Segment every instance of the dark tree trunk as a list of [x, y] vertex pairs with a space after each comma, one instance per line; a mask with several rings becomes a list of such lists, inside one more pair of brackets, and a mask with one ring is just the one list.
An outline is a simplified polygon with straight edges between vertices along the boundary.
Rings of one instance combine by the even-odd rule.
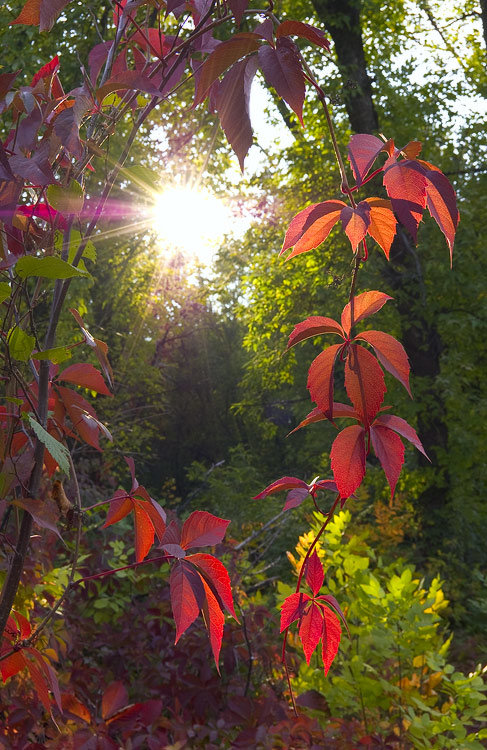
[[[402, 319], [402, 340], [410, 360], [413, 378], [411, 383], [417, 382], [417, 390], [429, 395], [428, 405], [419, 404], [418, 433], [435, 469], [433, 479], [417, 499], [416, 504], [421, 520], [421, 537], [418, 543], [420, 553], [427, 557], [440, 555], [450, 534], [445, 508], [449, 481], [444, 457], [448, 442], [448, 429], [445, 420], [444, 400], [437, 384], [443, 342], [434, 321], [428, 321], [425, 312], [427, 303], [420, 262], [415, 249], [404, 230], [400, 228], [391, 250], [391, 261], [381, 264], [381, 274], [394, 291], [395, 302]], [[312, 0], [316, 13], [333, 40], [338, 61], [345, 83], [345, 102], [352, 129], [356, 132], [369, 133], [378, 129], [378, 120], [373, 101], [371, 83], [367, 72], [360, 21], [361, 0]], [[482, 8], [487, 7], [487, 0], [481, 0]], [[351, 89], [349, 81], [356, 85]]]
[[378, 129], [378, 120], [372, 97], [371, 80], [368, 76], [364, 52], [360, 20], [361, 0], [313, 0], [313, 5], [319, 19], [329, 33], [333, 40], [339, 66], [344, 84], [344, 100], [351, 126], [354, 131], [371, 133]]
[[483, 33], [486, 50], [487, 48], [487, 0], [480, 0], [481, 16], [483, 29]]

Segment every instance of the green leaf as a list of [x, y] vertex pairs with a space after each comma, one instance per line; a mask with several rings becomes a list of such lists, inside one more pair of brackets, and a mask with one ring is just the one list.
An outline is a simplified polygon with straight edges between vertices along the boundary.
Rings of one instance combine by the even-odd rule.
[[57, 256], [51, 256], [40, 258], [31, 256], [27, 256], [20, 259], [16, 264], [15, 269], [18, 275], [22, 278], [33, 276], [55, 279], [64, 279], [74, 277], [89, 277], [90, 275], [86, 270], [82, 270], [74, 267]]
[[80, 184], [74, 179], [67, 188], [57, 184], [49, 185], [46, 193], [49, 204], [56, 210], [65, 215], [74, 214], [80, 214], [83, 207], [84, 199], [84, 192]]
[[58, 463], [60, 469], [67, 475], [69, 475], [69, 453], [66, 447], [52, 436], [30, 415], [28, 415], [29, 424], [34, 431], [38, 439], [42, 442], [49, 452], [54, 460]]
[[32, 359], [39, 360], [50, 360], [54, 364], [59, 364], [66, 360], [71, 358], [72, 354], [70, 349], [66, 347], [61, 346], [41, 351], [43, 352], [37, 352], [32, 355]]
[[0, 303], [1, 303], [10, 297], [11, 291], [11, 289], [9, 283], [5, 282], [0, 282]]
[[[77, 230], [71, 229], [68, 253], [68, 263], [72, 264], [82, 240], [82, 234]], [[96, 263], [97, 255], [96, 250], [91, 240], [88, 240], [84, 249], [82, 256], [82, 258], [86, 258]], [[61, 254], [64, 248], [64, 236], [62, 232], [56, 230], [54, 244], [57, 251]], [[86, 266], [81, 258], [77, 266], [77, 268], [82, 271], [86, 271]]]
[[17, 326], [10, 330], [7, 337], [7, 341], [10, 354], [13, 358], [24, 362], [28, 361], [35, 345], [35, 338]]
[[142, 190], [156, 191], [159, 192], [160, 190], [159, 176], [153, 171], [146, 166], [138, 165], [135, 165], [124, 168], [123, 173], [124, 177], [129, 179], [132, 183]]

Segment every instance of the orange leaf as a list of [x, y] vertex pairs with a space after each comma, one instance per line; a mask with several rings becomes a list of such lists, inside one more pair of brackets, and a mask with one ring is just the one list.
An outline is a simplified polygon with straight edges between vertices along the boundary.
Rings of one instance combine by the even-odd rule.
[[332, 228], [339, 218], [342, 210], [346, 205], [343, 201], [335, 200], [311, 205], [296, 215], [291, 222], [286, 233], [282, 249], [279, 255], [281, 255], [294, 246], [294, 251], [285, 259], [287, 260], [299, 254], [315, 248], [327, 238]]
[[[393, 298], [388, 295], [378, 291], [368, 291], [355, 296], [353, 300], [353, 325], [367, 317], [379, 311], [387, 301]], [[341, 317], [341, 323], [347, 336], [349, 336], [352, 327], [351, 312], [352, 306], [350, 302], [344, 307]]]
[[202, 582], [206, 596], [202, 608], [203, 617], [209, 634], [210, 642], [218, 673], [220, 673], [218, 661], [222, 643], [224, 622], [224, 615], [218, 601], [215, 596], [212, 590], [202, 577]]
[[370, 223], [370, 206], [364, 200], [354, 208], [347, 206], [343, 208], [340, 215], [343, 228], [347, 235], [351, 243], [353, 252], [356, 252], [358, 246], [365, 236]]
[[363, 339], [373, 347], [377, 357], [386, 370], [394, 376], [406, 389], [411, 397], [412, 396], [409, 384], [409, 379], [410, 367], [407, 355], [402, 344], [389, 334], [379, 331], [366, 331], [356, 336], [356, 339]]
[[359, 413], [367, 424], [375, 417], [382, 403], [386, 389], [383, 372], [375, 357], [362, 346], [351, 344], [345, 367], [345, 388], [350, 399]]
[[136, 562], [140, 562], [144, 560], [154, 542], [154, 526], [150, 517], [140, 501], [133, 500], [135, 535], [135, 552]]
[[335, 361], [342, 344], [337, 344], [329, 347], [322, 352], [312, 363], [309, 369], [307, 385], [310, 392], [311, 399], [315, 402], [327, 418], [332, 419], [333, 406], [334, 372]]
[[370, 207], [370, 223], [367, 232], [377, 242], [384, 252], [388, 260], [391, 246], [396, 233], [397, 222], [391, 207], [391, 201], [374, 197], [365, 199]]
[[345, 338], [344, 332], [340, 324], [331, 318], [318, 316], [312, 316], [303, 321], [295, 326], [289, 338], [287, 348], [288, 349], [300, 342], [313, 336], [328, 333], [335, 333]]
[[10, 25], [21, 24], [38, 26], [40, 21], [40, 8], [42, 0], [27, 0], [20, 13], [14, 21], [10, 22]]
[[365, 474], [365, 431], [360, 425], [352, 425], [341, 431], [336, 438], [331, 449], [331, 465], [337, 487], [342, 498], [347, 498], [359, 487]]

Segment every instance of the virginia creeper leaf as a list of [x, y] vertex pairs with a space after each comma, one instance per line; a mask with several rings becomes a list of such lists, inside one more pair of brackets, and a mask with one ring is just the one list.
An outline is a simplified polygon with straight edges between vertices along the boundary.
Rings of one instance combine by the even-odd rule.
[[312, 601], [310, 605], [301, 620], [299, 631], [299, 636], [302, 643], [307, 664], [309, 664], [311, 657], [323, 634], [323, 618], [320, 607]]
[[222, 541], [230, 521], [219, 518], [205, 511], [194, 511], [183, 524], [180, 543], [184, 550], [195, 547], [212, 546], [217, 544]]
[[262, 499], [271, 494], [286, 490], [297, 488], [305, 488], [308, 492], [308, 487], [307, 483], [300, 479], [293, 477], [286, 477], [288, 476], [278, 479], [267, 487], [260, 493], [253, 498], [256, 500]]
[[188, 564], [184, 560], [178, 562], [173, 565], [170, 577], [170, 588], [171, 604], [176, 627], [176, 633], [175, 644], [193, 622], [197, 618], [205, 599], [205, 593], [202, 580], [196, 569], [192, 565]]
[[287, 628], [295, 621], [301, 618], [304, 612], [306, 606], [310, 600], [309, 595], [301, 592], [289, 595], [281, 605], [281, 613], [280, 632], [283, 632]]
[[200, 572], [207, 582], [215, 591], [218, 597], [227, 611], [238, 621], [235, 613], [231, 588], [230, 578], [224, 565], [216, 558], [211, 555], [204, 553], [197, 553], [186, 557], [186, 561], [196, 565]]
[[324, 36], [324, 32], [306, 23], [292, 20], [286, 20], [277, 26], [276, 31], [276, 37], [279, 38], [283, 36], [295, 35], [306, 39], [316, 45], [330, 52], [330, 43]]
[[[59, 394], [72, 422], [73, 426], [83, 440], [90, 445], [100, 451], [98, 439], [100, 428], [100, 424], [96, 418], [95, 412], [91, 405], [78, 393], [62, 386], [56, 385], [56, 389]], [[93, 417], [89, 421], [86, 417]]]
[[359, 244], [364, 238], [370, 224], [370, 207], [367, 202], [362, 201], [354, 208], [347, 206], [343, 208], [340, 215], [342, 226], [348, 237], [351, 243], [353, 252], [355, 252]]
[[390, 487], [392, 499], [404, 460], [404, 446], [399, 436], [389, 428], [375, 424], [370, 427], [371, 441], [376, 455], [380, 462], [385, 474]]
[[23, 669], [26, 665], [25, 657], [21, 651], [17, 651], [0, 661], [0, 674], [1, 672], [3, 683], [10, 677], [13, 676]]
[[373, 347], [377, 357], [386, 370], [399, 380], [400, 383], [404, 386], [411, 397], [412, 396], [409, 384], [409, 379], [410, 367], [407, 355], [402, 344], [389, 334], [379, 331], [366, 331], [357, 335], [356, 339], [364, 340]]
[[384, 252], [388, 260], [391, 246], [396, 233], [397, 222], [391, 207], [391, 201], [378, 198], [366, 198], [365, 201], [370, 205], [370, 223], [366, 232], [377, 242]]
[[308, 318], [304, 321], [296, 325], [291, 334], [288, 341], [287, 349], [308, 338], [325, 333], [335, 333], [345, 338], [345, 335], [341, 325], [331, 318], [317, 316], [313, 316]]
[[252, 144], [253, 134], [249, 114], [249, 108], [250, 90], [257, 67], [257, 58], [253, 56], [237, 63], [226, 73], [218, 88], [216, 106], [221, 126], [227, 139], [238, 158], [241, 170], [243, 171], [245, 158]]
[[208, 57], [200, 68], [194, 103], [194, 107], [203, 101], [212, 85], [219, 77], [227, 69], [242, 58], [256, 51], [259, 47], [260, 43], [259, 38], [256, 34], [249, 32], [243, 32], [220, 44], [216, 48]]
[[286, 511], [299, 506], [310, 494], [308, 489], [294, 489], [289, 492], [286, 497], [286, 501], [282, 510]]
[[456, 230], [460, 217], [457, 207], [456, 196], [454, 189], [446, 176], [438, 170], [427, 170], [425, 176], [427, 181], [426, 188], [427, 198], [426, 205], [432, 217], [434, 218], [445, 237], [450, 251], [450, 266], [452, 263], [452, 254]]
[[285, 259], [287, 260], [299, 254], [316, 248], [327, 238], [331, 230], [339, 219], [341, 211], [346, 204], [342, 201], [335, 200], [310, 205], [294, 217], [288, 228], [280, 254], [281, 255], [294, 246], [294, 251]]
[[323, 613], [322, 656], [325, 676], [327, 676], [330, 667], [338, 651], [341, 637], [341, 628], [340, 623], [336, 615], [330, 609], [324, 608]]
[[78, 363], [67, 367], [62, 372], [58, 374], [57, 379], [61, 381], [70, 382], [77, 385], [97, 392], [101, 394], [110, 396], [114, 395], [108, 389], [100, 372], [89, 363]]
[[398, 162], [391, 158], [385, 163], [383, 182], [388, 195], [391, 200], [393, 210], [400, 221], [410, 234], [416, 243], [418, 225], [422, 218], [427, 200], [426, 192], [427, 182], [421, 166], [415, 160], [405, 160]]
[[202, 611], [205, 623], [209, 634], [210, 642], [218, 673], [220, 674], [219, 663], [219, 657], [223, 635], [224, 621], [224, 615], [216, 598], [212, 590], [203, 578], [201, 578], [205, 594], [205, 598], [202, 607]]
[[307, 563], [306, 574], [306, 581], [309, 587], [312, 591], [315, 598], [322, 587], [324, 578], [324, 573], [323, 566], [317, 554], [316, 549], [314, 549], [313, 552], [309, 558]]
[[129, 703], [128, 694], [122, 682], [116, 681], [109, 684], [102, 696], [101, 715], [104, 720], [108, 719]]
[[[365, 318], [379, 311], [387, 301], [393, 298], [383, 293], [376, 291], [364, 292], [354, 297], [353, 302], [353, 326]], [[352, 325], [351, 316], [351, 310], [352, 306], [350, 302], [344, 307], [341, 318], [341, 324], [347, 336], [349, 336]]]
[[149, 515], [140, 502], [133, 500], [135, 536], [135, 552], [136, 562], [141, 562], [147, 555], [154, 542], [154, 526]]
[[302, 112], [305, 94], [304, 76], [298, 50], [295, 44], [288, 38], [283, 36], [277, 39], [275, 48], [268, 45], [261, 46], [258, 52], [259, 63], [267, 83], [274, 88], [276, 92], [290, 107], [294, 111], [303, 126]]
[[313, 361], [309, 369], [308, 375], [307, 388], [309, 389], [311, 398], [323, 412], [328, 419], [332, 419], [333, 410], [334, 370], [335, 361], [339, 351], [343, 345], [337, 344], [328, 347]]
[[375, 136], [367, 134], [357, 134], [352, 136], [348, 145], [348, 157], [357, 185], [360, 185], [368, 173], [378, 155], [385, 149], [385, 145], [383, 141]]
[[[334, 596], [330, 595], [322, 595], [316, 598], [317, 604], [321, 601], [325, 602], [338, 614], [344, 625], [348, 633], [349, 637], [351, 637], [347, 622], [338, 602]], [[324, 612], [325, 607], [322, 607]]]
[[348, 395], [358, 413], [363, 417], [366, 423], [370, 423], [377, 413], [382, 403], [386, 389], [383, 371], [375, 358], [368, 350], [358, 345], [352, 344], [349, 349], [349, 353], [345, 365], [345, 387]]
[[347, 427], [338, 434], [332, 446], [330, 455], [331, 459], [331, 465], [336, 485], [342, 498], [347, 498], [359, 487], [365, 474], [365, 431], [360, 425], [353, 425]]
[[65, 279], [75, 277], [90, 277], [89, 273], [73, 266], [66, 262], [57, 256], [38, 257], [30, 256], [26, 256], [18, 260], [15, 268], [16, 272], [21, 278], [25, 278], [33, 276], [54, 279]]
[[[359, 420], [360, 416], [352, 406], [347, 404], [342, 404], [337, 402], [333, 402], [333, 413], [332, 417], [333, 419], [341, 417], [350, 417]], [[292, 430], [289, 434], [291, 434], [301, 428], [310, 424], [328, 419], [320, 408], [316, 407], [308, 414], [306, 418], [299, 423], [297, 427]]]
[[12, 505], [19, 507], [28, 512], [32, 517], [34, 521], [39, 527], [48, 529], [56, 534], [61, 540], [62, 538], [56, 525], [57, 519], [57, 514], [51, 504], [48, 504], [44, 501], [32, 498], [20, 498], [12, 501]]
[[130, 497], [122, 490], [117, 490], [110, 502], [106, 520], [102, 528], [105, 528], [113, 524], [118, 522], [128, 515], [132, 511], [133, 505]]
[[403, 419], [394, 415], [382, 414], [375, 420], [374, 424], [382, 425], [391, 429], [401, 435], [414, 445], [428, 460], [430, 460], [425, 452], [421, 442], [415, 430]]
[[128, 70], [113, 76], [95, 92], [99, 102], [102, 103], [106, 96], [114, 91], [125, 90], [133, 90], [142, 92], [154, 96], [161, 97], [162, 93], [155, 85], [151, 79], [135, 70]]

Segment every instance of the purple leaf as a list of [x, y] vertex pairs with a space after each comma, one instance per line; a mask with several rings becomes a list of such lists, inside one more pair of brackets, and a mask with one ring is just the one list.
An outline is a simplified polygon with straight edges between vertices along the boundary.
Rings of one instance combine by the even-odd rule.
[[249, 105], [250, 89], [257, 67], [257, 60], [256, 55], [237, 63], [227, 72], [220, 84], [217, 99], [217, 109], [220, 123], [228, 141], [237, 155], [242, 172], [245, 158], [252, 143], [252, 129], [249, 116]]
[[259, 62], [267, 83], [275, 89], [277, 94], [287, 103], [296, 114], [303, 125], [302, 112], [305, 94], [305, 83], [298, 49], [294, 43], [285, 36], [277, 40], [276, 49], [266, 45], [258, 50]]

